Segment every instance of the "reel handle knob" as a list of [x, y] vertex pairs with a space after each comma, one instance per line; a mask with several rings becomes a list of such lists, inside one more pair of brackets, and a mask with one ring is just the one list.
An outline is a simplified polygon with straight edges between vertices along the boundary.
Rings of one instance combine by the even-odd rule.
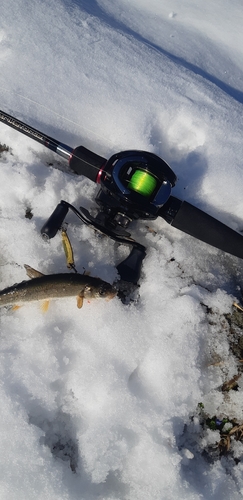
[[47, 221], [43, 226], [41, 230], [42, 237], [45, 239], [50, 239], [54, 237], [59, 229], [60, 229], [69, 209], [68, 205], [65, 201], [61, 201], [57, 206]]

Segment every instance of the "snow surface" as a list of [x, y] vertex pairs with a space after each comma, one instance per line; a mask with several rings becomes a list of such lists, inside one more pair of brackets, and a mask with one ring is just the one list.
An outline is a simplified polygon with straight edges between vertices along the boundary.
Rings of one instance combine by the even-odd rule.
[[[240, 499], [243, 495], [243, 444], [235, 440], [232, 456], [210, 461], [202, 451], [219, 439], [219, 431], [202, 430], [197, 415], [198, 403], [203, 402], [207, 415], [227, 416], [243, 423], [243, 391], [230, 391], [226, 399], [218, 388], [237, 373], [236, 362], [230, 351], [223, 325], [223, 315], [232, 311], [232, 302], [239, 299], [243, 278], [241, 261], [195, 240], [171, 227], [161, 219], [150, 223], [151, 233], [143, 222], [133, 225], [133, 236], [147, 247], [137, 301], [125, 306], [120, 300], [86, 302], [82, 310], [77, 309], [75, 300], [54, 301], [45, 315], [36, 303], [15, 311], [1, 310], [0, 365], [1, 500], [63, 499], [150, 500]], [[152, 151], [165, 159], [179, 177], [173, 194], [194, 204], [240, 232], [243, 228], [242, 169], [243, 147], [242, 143], [243, 61], [242, 2], [238, 0], [183, 0], [61, 0], [3, 0], [1, 4], [0, 29], [0, 81], [1, 109], [73, 147], [81, 144], [106, 157], [118, 151], [131, 148]], [[49, 244], [40, 239], [40, 229], [59, 201], [64, 199], [78, 207], [94, 208], [95, 184], [47, 166], [54, 158], [51, 152], [5, 125], [0, 124], [0, 143], [11, 147], [11, 153], [1, 154], [0, 187], [0, 263], [1, 289], [25, 278], [25, 262], [45, 273], [67, 272], [60, 236], [56, 236]], [[116, 266], [126, 253], [126, 249], [98, 236], [70, 215], [68, 230], [73, 246], [77, 268], [112, 282], [116, 279]], [[209, 321], [206, 308], [211, 310], [217, 320]], [[34, 217], [30, 220], [25, 217], [26, 209], [31, 209]], [[221, 359], [221, 363], [212, 363], [213, 355]]]

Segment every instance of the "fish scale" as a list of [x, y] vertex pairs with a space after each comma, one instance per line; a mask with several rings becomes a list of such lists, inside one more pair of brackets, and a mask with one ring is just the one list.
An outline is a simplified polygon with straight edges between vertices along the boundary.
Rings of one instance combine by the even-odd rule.
[[100, 279], [86, 275], [77, 273], [73, 274], [63, 273], [57, 274], [45, 275], [26, 265], [26, 272], [31, 279], [23, 281], [6, 288], [0, 292], [0, 306], [17, 305], [22, 305], [26, 302], [43, 301], [47, 301], [54, 299], [69, 297], [78, 297], [78, 307], [82, 307], [82, 303], [83, 299], [102, 298], [113, 298], [116, 293], [115, 288], [110, 284]]

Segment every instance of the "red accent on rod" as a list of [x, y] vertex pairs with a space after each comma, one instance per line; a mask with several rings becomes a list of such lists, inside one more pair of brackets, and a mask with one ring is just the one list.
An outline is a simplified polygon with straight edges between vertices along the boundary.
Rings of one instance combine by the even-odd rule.
[[96, 179], [96, 183], [98, 184], [102, 183], [101, 182], [102, 175], [106, 164], [107, 164], [107, 160], [102, 166], [97, 175]]

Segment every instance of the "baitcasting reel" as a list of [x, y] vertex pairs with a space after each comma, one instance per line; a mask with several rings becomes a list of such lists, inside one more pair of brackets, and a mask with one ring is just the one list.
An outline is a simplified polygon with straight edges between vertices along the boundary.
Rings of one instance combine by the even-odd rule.
[[167, 163], [162, 159], [150, 152], [136, 150], [126, 151], [115, 154], [108, 160], [81, 146], [73, 149], [46, 135], [0, 110], [0, 121], [10, 126], [33, 139], [68, 160], [70, 172], [85, 176], [100, 186], [95, 200], [100, 209], [94, 218], [87, 210], [82, 207], [78, 210], [66, 201], [61, 201], [40, 231], [45, 238], [53, 238], [61, 227], [69, 209], [73, 211], [84, 223], [89, 225], [120, 243], [129, 245], [133, 248], [127, 258], [116, 267], [122, 280], [135, 284], [139, 279], [142, 262], [146, 254], [145, 247], [133, 239], [127, 229], [131, 221], [139, 219], [152, 220], [160, 216], [173, 226], [196, 238], [237, 257], [243, 258], [243, 236], [196, 207], [171, 195], [171, 191], [177, 180], [176, 176]]
[[125, 151], [114, 155], [107, 161], [81, 146], [75, 149], [70, 158], [69, 163], [70, 169], [78, 174], [82, 174], [99, 184], [100, 188], [95, 200], [100, 210], [94, 219], [86, 209], [81, 206], [79, 211], [65, 201], [61, 201], [55, 210], [41, 230], [42, 235], [48, 238], [55, 236], [70, 208], [83, 222], [112, 238], [117, 242], [132, 246], [131, 254], [117, 267], [121, 280], [137, 283], [139, 278], [142, 261], [146, 254], [145, 247], [131, 238], [127, 228], [130, 222], [137, 219], [155, 219], [159, 211], [168, 200], [170, 196], [172, 187], [176, 184], [176, 177], [170, 167], [161, 159], [154, 154], [142, 151]]

